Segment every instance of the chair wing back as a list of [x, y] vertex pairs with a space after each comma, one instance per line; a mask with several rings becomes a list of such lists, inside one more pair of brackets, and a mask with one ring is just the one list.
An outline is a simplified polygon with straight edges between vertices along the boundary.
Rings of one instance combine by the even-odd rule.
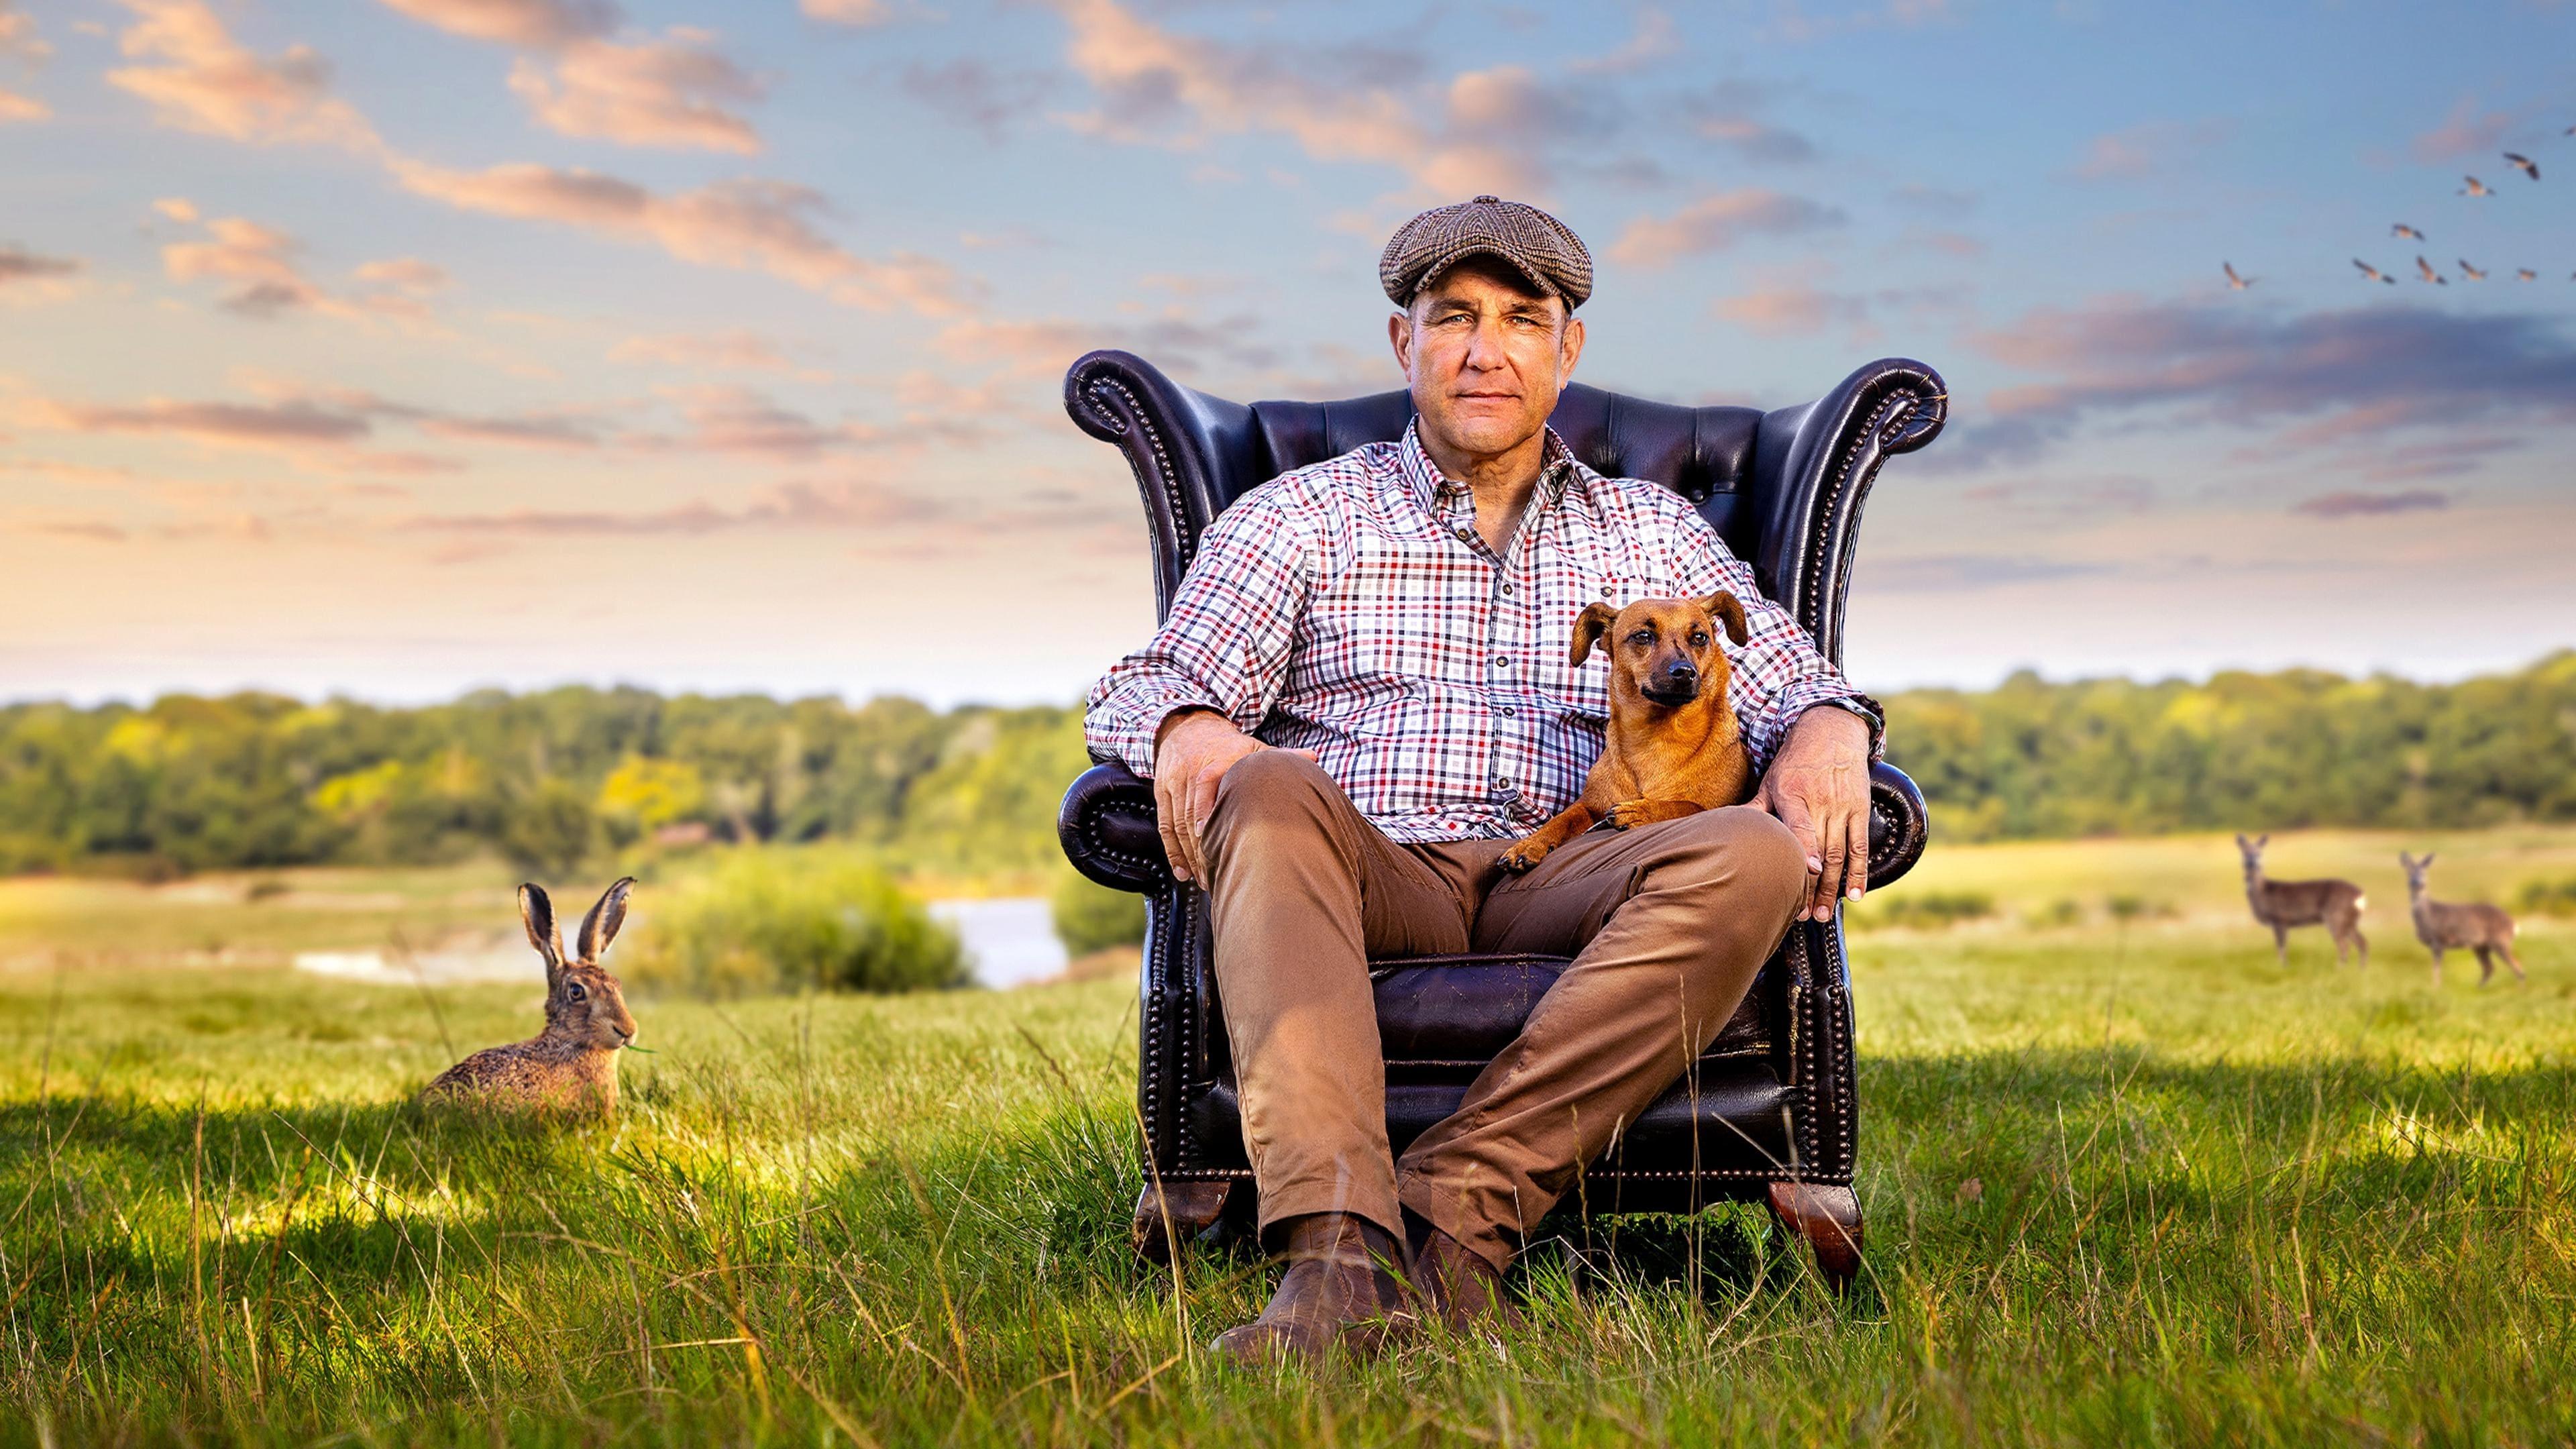
[[[1690, 407], [1639, 399], [1575, 383], [1562, 396], [1550, 422], [1584, 464], [1605, 475], [1658, 481], [1689, 498], [1737, 555], [1753, 565], [1763, 589], [1808, 627], [1830, 659], [1840, 660], [1842, 598], [1859, 507], [1883, 457], [1920, 448], [1938, 433], [1947, 411], [1940, 377], [1919, 361], [1884, 359], [1861, 367], [1815, 403], [1768, 412], [1745, 407]], [[1106, 349], [1083, 356], [1066, 374], [1066, 409], [1083, 430], [1122, 449], [1135, 469], [1153, 530], [1158, 618], [1167, 612], [1208, 521], [1246, 491], [1287, 471], [1401, 435], [1412, 417], [1411, 399], [1402, 390], [1323, 403], [1278, 401], [1238, 404], [1181, 386], [1133, 354]]]

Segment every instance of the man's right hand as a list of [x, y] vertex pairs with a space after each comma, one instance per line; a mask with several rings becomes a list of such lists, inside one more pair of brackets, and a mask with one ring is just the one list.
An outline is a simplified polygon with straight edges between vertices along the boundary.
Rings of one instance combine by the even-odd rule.
[[1204, 881], [1207, 875], [1200, 830], [1212, 810], [1220, 781], [1235, 762], [1268, 746], [1240, 730], [1227, 717], [1206, 709], [1181, 710], [1165, 720], [1158, 731], [1153, 777], [1159, 833], [1176, 879]]

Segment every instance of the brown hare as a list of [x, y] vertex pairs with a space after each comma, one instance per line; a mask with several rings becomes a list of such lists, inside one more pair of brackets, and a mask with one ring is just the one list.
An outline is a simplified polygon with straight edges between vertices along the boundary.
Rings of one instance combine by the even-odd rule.
[[2445, 950], [2464, 947], [2473, 951], [2481, 965], [2480, 987], [2487, 985], [2494, 975], [2493, 955], [2501, 955], [2518, 980], [2528, 980], [2510, 946], [2518, 928], [2506, 911], [2486, 903], [2440, 903], [2429, 896], [2428, 872], [2435, 858], [2430, 852], [2419, 860], [2402, 851], [2399, 858], [2408, 879], [2412, 920], [2419, 940], [2429, 949], [2433, 959], [2433, 984], [2439, 987]]
[[635, 1038], [636, 1025], [623, 1000], [620, 982], [598, 963], [624, 922], [632, 877], [614, 883], [582, 920], [577, 937], [578, 957], [566, 962], [550, 899], [540, 887], [526, 883], [519, 888], [520, 909], [530, 941], [546, 964], [547, 991], [544, 1029], [530, 1040], [477, 1052], [443, 1072], [423, 1090], [422, 1101], [487, 1105], [525, 1105], [549, 1109], [606, 1113], [615, 1109], [618, 1093], [617, 1055]]

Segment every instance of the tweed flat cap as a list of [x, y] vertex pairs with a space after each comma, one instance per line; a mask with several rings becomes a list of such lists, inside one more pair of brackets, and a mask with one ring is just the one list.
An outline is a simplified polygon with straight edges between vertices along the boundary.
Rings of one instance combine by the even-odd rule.
[[1418, 214], [1395, 232], [1382, 255], [1379, 272], [1386, 295], [1400, 307], [1409, 307], [1424, 285], [1456, 262], [1473, 255], [1493, 256], [1521, 273], [1544, 293], [1562, 298], [1570, 311], [1582, 304], [1592, 291], [1592, 260], [1576, 233], [1548, 213], [1530, 205], [1481, 194], [1466, 202], [1437, 207]]

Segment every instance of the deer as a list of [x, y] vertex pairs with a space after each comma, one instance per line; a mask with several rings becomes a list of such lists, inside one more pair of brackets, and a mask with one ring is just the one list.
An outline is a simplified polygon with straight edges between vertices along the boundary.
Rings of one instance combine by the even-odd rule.
[[2408, 879], [2411, 913], [2416, 935], [2432, 954], [2432, 983], [2439, 988], [2446, 949], [2465, 948], [2473, 951], [2481, 964], [2480, 988], [2487, 986], [2493, 977], [2493, 956], [2500, 954], [2520, 982], [2528, 978], [2509, 946], [2518, 928], [2506, 911], [2487, 903], [2450, 903], [2434, 901], [2429, 894], [2428, 874], [2435, 857], [2430, 852], [2420, 859], [2401, 851], [2399, 859]]
[[2267, 834], [2250, 839], [2240, 833], [2234, 837], [2242, 855], [2248, 899], [2255, 919], [2273, 931], [2279, 963], [2287, 965], [2287, 933], [2295, 926], [2324, 924], [2335, 941], [2338, 967], [2346, 961], [2348, 951], [2357, 949], [2360, 967], [2368, 966], [2368, 943], [2360, 929], [2360, 914], [2367, 901], [2360, 886], [2340, 879], [2277, 881], [2266, 877], [2260, 856], [2269, 839]]

